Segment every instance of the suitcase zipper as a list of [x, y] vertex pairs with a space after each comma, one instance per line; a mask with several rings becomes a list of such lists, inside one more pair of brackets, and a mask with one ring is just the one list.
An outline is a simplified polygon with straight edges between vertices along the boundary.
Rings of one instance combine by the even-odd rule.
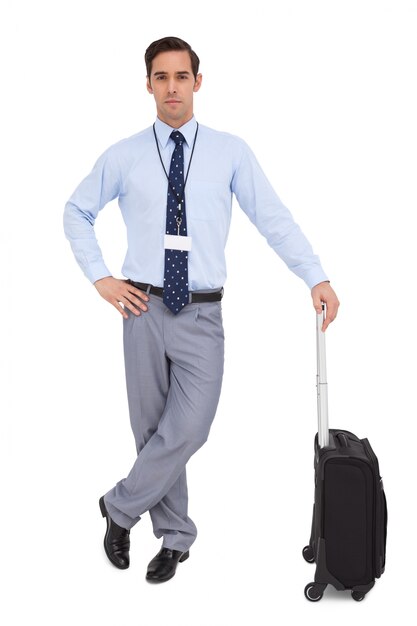
[[364, 446], [366, 454], [370, 460], [376, 471], [376, 475], [378, 478], [378, 480], [382, 480], [381, 479], [379, 472], [379, 465], [378, 460], [367, 438], [365, 438], [361, 440]]
[[[375, 542], [373, 548], [375, 577], [379, 578], [383, 571], [383, 562], [379, 563], [376, 559], [380, 559], [384, 560], [384, 550], [383, 543], [384, 541], [382, 529], [377, 526], [377, 519], [380, 519], [383, 524], [384, 522], [384, 517], [382, 509], [382, 504], [381, 500], [383, 491], [383, 486], [382, 479], [379, 473], [379, 465], [378, 460], [367, 438], [362, 440], [365, 452], [371, 463], [374, 469], [374, 487], [373, 510], [373, 521]], [[377, 507], [379, 504], [379, 515], [377, 515]]]

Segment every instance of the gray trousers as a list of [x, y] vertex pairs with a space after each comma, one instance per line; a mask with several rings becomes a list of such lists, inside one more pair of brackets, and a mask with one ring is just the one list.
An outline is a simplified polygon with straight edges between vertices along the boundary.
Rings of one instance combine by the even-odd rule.
[[131, 313], [123, 322], [125, 365], [130, 420], [136, 443], [137, 457], [127, 477], [119, 481], [104, 497], [107, 509], [112, 519], [120, 526], [130, 529], [139, 521], [141, 515], [149, 510], [155, 536], [163, 539], [163, 547], [186, 551], [196, 539], [197, 528], [188, 515], [188, 498], [186, 474], [186, 462], [206, 441], [216, 412], [222, 384], [224, 357], [224, 336], [220, 301], [188, 304], [178, 315], [174, 315], [163, 303], [162, 298], [150, 294], [148, 310], [137, 317]]

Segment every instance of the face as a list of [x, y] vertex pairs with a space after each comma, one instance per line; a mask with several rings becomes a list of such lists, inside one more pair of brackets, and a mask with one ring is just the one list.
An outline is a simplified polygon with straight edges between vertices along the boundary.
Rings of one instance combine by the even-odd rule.
[[184, 50], [162, 52], [153, 59], [151, 72], [151, 76], [147, 78], [147, 90], [155, 97], [158, 118], [173, 128], [178, 128], [190, 120], [193, 114], [193, 94], [199, 90], [202, 82], [202, 75], [198, 74], [196, 80], [192, 72], [191, 61], [188, 51]]

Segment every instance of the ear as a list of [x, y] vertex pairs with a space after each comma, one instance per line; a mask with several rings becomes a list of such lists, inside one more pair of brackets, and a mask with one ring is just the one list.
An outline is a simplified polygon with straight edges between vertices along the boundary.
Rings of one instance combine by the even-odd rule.
[[197, 74], [197, 75], [193, 89], [194, 93], [195, 92], [199, 91], [200, 88], [202, 83], [202, 74]]
[[147, 77], [146, 84], [147, 91], [151, 94], [153, 94], [153, 90], [151, 86], [150, 79], [151, 78]]

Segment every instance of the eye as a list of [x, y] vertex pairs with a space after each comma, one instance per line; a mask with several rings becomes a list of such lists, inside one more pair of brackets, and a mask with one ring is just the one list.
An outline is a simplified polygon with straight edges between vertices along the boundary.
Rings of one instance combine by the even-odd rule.
[[156, 78], [156, 80], [164, 80], [166, 77], [163, 75], [158, 75]]

